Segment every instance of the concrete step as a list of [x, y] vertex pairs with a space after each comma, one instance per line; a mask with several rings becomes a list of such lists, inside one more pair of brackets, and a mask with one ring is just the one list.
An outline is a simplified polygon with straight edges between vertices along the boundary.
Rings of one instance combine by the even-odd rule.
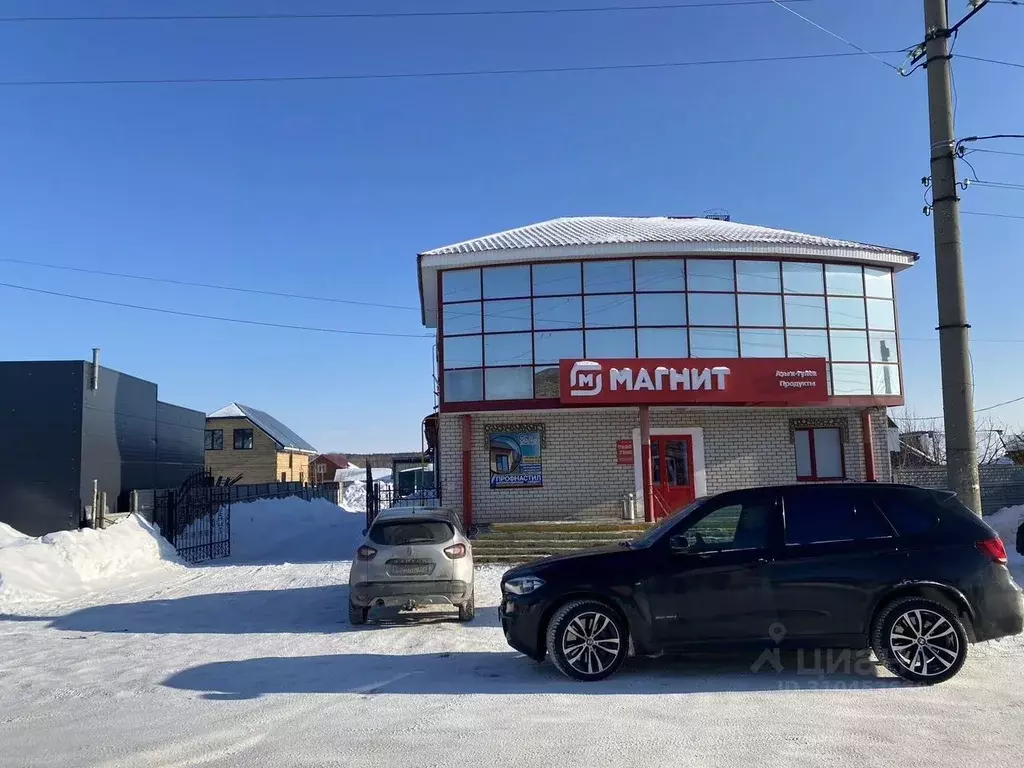
[[644, 531], [649, 526], [642, 521], [623, 521], [589, 521], [549, 523], [544, 522], [534, 523], [496, 523], [486, 526], [481, 533], [530, 532], [575, 533], [598, 532]]
[[643, 529], [604, 530], [598, 531], [570, 531], [535, 529], [517, 531], [497, 530], [478, 534], [476, 541], [524, 541], [528, 540], [559, 541], [614, 541], [633, 538], [644, 533]]
[[597, 547], [618, 543], [624, 540], [622, 537], [603, 540], [574, 541], [570, 540], [526, 539], [512, 539], [502, 540], [480, 539], [473, 541], [473, 551], [499, 551], [511, 549], [527, 551], [533, 549], [555, 549], [567, 551]]
[[478, 555], [490, 556], [503, 555], [540, 556], [552, 554], [561, 554], [577, 552], [584, 552], [593, 548], [589, 547], [553, 546], [543, 544], [532, 546], [515, 546], [484, 548], [473, 547], [474, 558]]

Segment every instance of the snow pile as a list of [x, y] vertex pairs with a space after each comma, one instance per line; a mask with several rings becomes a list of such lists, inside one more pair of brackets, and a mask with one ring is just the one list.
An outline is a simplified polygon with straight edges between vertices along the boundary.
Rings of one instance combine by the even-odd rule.
[[994, 514], [985, 517], [984, 521], [994, 529], [1002, 540], [1007, 553], [1007, 557], [1010, 564], [1016, 566], [1024, 566], [1024, 554], [1017, 552], [1016, 545], [1018, 538], [1018, 530], [1024, 518], [1024, 505], [1002, 508]]
[[124, 521], [104, 530], [61, 531], [36, 538], [27, 536], [8, 525], [0, 523], [0, 610], [9, 610], [16, 605], [72, 597], [108, 586], [112, 582], [164, 569], [180, 567], [180, 562], [172, 546], [160, 536], [158, 530], [143, 519], [133, 515]]
[[348, 512], [365, 512], [366, 508], [366, 487], [365, 482], [353, 482], [345, 487], [341, 504], [341, 507]]
[[366, 516], [361, 512], [348, 510], [325, 499], [304, 500], [300, 496], [272, 499], [263, 499], [232, 505], [231, 516], [231, 558], [235, 560], [268, 562], [273, 561], [303, 562], [312, 557], [319, 559], [351, 559], [353, 551], [361, 539]]

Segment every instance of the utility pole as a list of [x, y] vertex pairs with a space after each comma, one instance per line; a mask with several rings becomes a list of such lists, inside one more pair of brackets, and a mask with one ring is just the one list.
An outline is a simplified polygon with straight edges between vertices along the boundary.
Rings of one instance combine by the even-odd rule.
[[949, 33], [946, 0], [925, 0], [925, 47], [929, 106], [931, 175], [933, 194], [933, 213], [941, 372], [948, 484], [962, 502], [980, 516], [981, 510], [977, 448], [973, 410], [973, 394], [966, 309], [955, 162], [955, 140], [951, 102]]

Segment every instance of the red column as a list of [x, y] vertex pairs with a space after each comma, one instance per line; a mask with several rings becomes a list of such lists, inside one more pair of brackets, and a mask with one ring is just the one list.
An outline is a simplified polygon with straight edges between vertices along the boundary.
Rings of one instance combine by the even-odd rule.
[[862, 438], [865, 466], [865, 480], [869, 482], [873, 482], [877, 480], [875, 468], [874, 447], [874, 436], [871, 421], [871, 411], [868, 407], [861, 411], [861, 418]]
[[641, 463], [644, 513], [646, 522], [654, 522], [654, 511], [651, 460], [650, 427], [650, 418], [649, 407], [642, 404], [639, 408], [639, 413], [641, 440]]
[[462, 503], [464, 524], [467, 528], [472, 525], [472, 416], [464, 413], [461, 417], [462, 470]]

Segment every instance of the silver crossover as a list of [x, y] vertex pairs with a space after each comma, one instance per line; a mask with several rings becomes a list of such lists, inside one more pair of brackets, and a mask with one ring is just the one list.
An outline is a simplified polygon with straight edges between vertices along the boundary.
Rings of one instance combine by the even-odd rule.
[[459, 620], [468, 621], [475, 615], [472, 546], [464, 531], [459, 516], [445, 509], [394, 508], [381, 511], [365, 534], [365, 538], [357, 550], [350, 571], [349, 619], [351, 624], [364, 624], [371, 607], [396, 607], [409, 610], [421, 605], [448, 605], [458, 608]]

